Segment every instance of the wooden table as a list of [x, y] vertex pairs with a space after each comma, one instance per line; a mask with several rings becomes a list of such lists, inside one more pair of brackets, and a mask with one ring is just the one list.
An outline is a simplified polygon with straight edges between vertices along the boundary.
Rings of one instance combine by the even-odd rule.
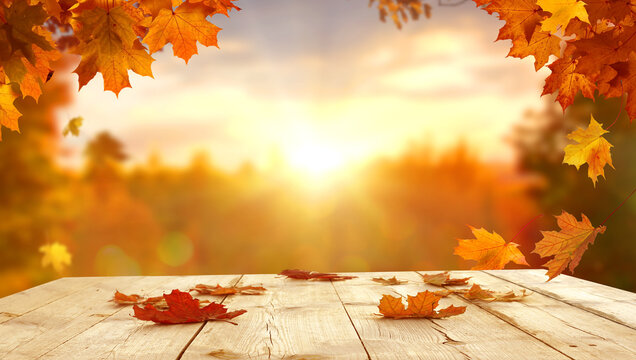
[[[545, 270], [503, 270], [499, 271], [456, 271], [453, 276], [471, 276], [474, 282], [498, 290], [530, 289], [534, 293], [520, 302], [496, 302], [468, 301], [454, 294], [441, 300], [441, 304], [467, 305], [465, 314], [445, 319], [385, 319], [376, 315], [381, 294], [412, 294], [436, 287], [423, 284], [418, 272], [355, 273], [357, 279], [335, 282], [293, 280], [274, 275], [238, 275], [64, 278], [0, 299], [0, 359], [138, 359], [331, 359], [631, 359], [636, 359], [636, 294], [563, 275], [546, 284]], [[247, 313], [235, 319], [237, 326], [224, 322], [212, 322], [177, 325], [159, 325], [132, 318], [131, 306], [119, 306], [109, 301], [117, 288], [120, 292], [157, 295], [175, 288], [186, 290], [198, 283], [229, 285], [263, 284], [268, 290], [265, 295], [216, 297], [231, 309], [246, 309]], [[378, 276], [409, 280], [405, 285], [385, 286], [370, 280]]]

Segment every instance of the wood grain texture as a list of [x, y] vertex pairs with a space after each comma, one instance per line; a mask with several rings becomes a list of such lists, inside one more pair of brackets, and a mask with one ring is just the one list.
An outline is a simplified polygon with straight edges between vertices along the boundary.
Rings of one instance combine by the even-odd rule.
[[[636, 332], [628, 327], [598, 316], [594, 314], [556, 299], [535, 292], [521, 301], [515, 302], [488, 302], [476, 300], [471, 300], [471, 302], [520, 329], [530, 334], [566, 355], [576, 359], [636, 359]], [[453, 272], [460, 276], [472, 276], [471, 282], [495, 291], [508, 291], [512, 290], [519, 292], [526, 289], [483, 272], [466, 272]], [[457, 287], [446, 287], [452, 289]]]
[[[360, 278], [344, 282], [333, 283], [372, 359], [539, 359], [567, 359], [563, 355], [520, 330], [459, 297], [452, 295], [440, 301], [440, 308], [452, 304], [456, 306], [467, 306], [465, 314], [444, 319], [404, 319], [400, 320], [384, 319], [374, 314], [378, 313], [378, 304], [382, 294], [414, 295], [425, 290], [439, 290], [439, 287], [424, 284], [420, 275], [414, 272], [393, 272], [389, 273], [368, 273], [360, 274]], [[406, 285], [384, 286], [372, 281], [375, 276], [386, 277], [395, 276], [399, 279], [410, 281]]]
[[183, 359], [226, 359], [230, 358], [271, 359], [333, 359], [367, 359], [366, 353], [331, 283], [323, 281], [311, 281], [287, 279], [277, 275], [245, 275], [241, 280], [241, 286], [261, 284], [268, 290], [264, 295], [228, 297], [225, 304], [233, 309], [246, 309], [247, 313], [235, 319], [239, 326], [216, 322], [208, 322], [183, 355]]
[[[167, 325], [159, 325], [152, 322], [138, 320], [132, 316], [132, 306], [121, 306], [111, 303], [109, 307], [116, 311], [111, 315], [104, 317], [96, 324], [45, 354], [42, 358], [59, 359], [106, 359], [110, 358], [129, 359], [175, 359], [185, 347], [189, 341], [200, 329], [201, 323]], [[218, 275], [216, 276], [202, 276], [172, 277], [157, 279], [151, 283], [146, 281], [143, 295], [152, 296], [159, 296], [164, 293], [169, 293], [173, 289], [178, 289], [186, 291], [198, 283], [230, 286], [238, 282], [240, 276], [234, 275]], [[197, 296], [202, 299], [219, 302], [225, 297]], [[131, 292], [140, 293], [136, 289]]]
[[93, 278], [77, 277], [67, 277], [46, 283], [6, 297], [0, 298], [0, 324], [13, 318], [21, 316], [40, 307], [70, 294], [81, 290], [100, 280], [97, 276]]
[[[0, 299], [0, 359], [332, 359], [636, 359], [636, 294], [566, 276], [560, 276], [546, 284], [544, 270], [508, 270], [487, 272], [472, 271], [452, 272], [453, 277], [473, 276], [472, 280], [495, 290], [528, 288], [536, 292], [521, 302], [512, 303], [469, 301], [457, 295], [442, 299], [441, 305], [468, 306], [465, 314], [445, 319], [385, 319], [378, 315], [378, 304], [382, 294], [405, 295], [440, 288], [424, 284], [417, 272], [353, 273], [360, 278], [337, 282], [293, 280], [274, 275], [231, 275], [140, 277], [65, 278]], [[269, 290], [263, 295], [237, 295], [227, 297], [224, 302], [230, 310], [246, 309], [247, 313], [236, 318], [237, 325], [221, 322], [173, 325], [159, 325], [134, 319], [130, 306], [118, 306], [110, 301], [116, 288], [125, 293], [155, 296], [175, 288], [186, 290], [198, 283], [231, 285], [237, 282], [241, 285], [263, 285]], [[394, 277], [409, 281], [403, 285], [386, 286], [372, 281], [373, 277]], [[219, 301], [223, 298], [196, 295]]]
[[636, 330], [636, 294], [634, 293], [561, 274], [549, 282], [546, 282], [545, 270], [495, 270], [486, 272], [492, 275], [523, 286], [537, 292], [558, 299], [571, 305], [588, 311], [600, 316], [622, 324]]

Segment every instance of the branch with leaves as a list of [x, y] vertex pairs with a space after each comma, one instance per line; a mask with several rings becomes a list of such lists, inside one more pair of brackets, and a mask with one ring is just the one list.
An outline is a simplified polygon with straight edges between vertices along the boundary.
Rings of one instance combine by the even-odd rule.
[[53, 73], [54, 62], [60, 59], [63, 52], [80, 55], [81, 61], [74, 71], [78, 76], [80, 88], [92, 80], [98, 72], [102, 74], [104, 81], [104, 89], [118, 94], [123, 88], [130, 87], [128, 72], [132, 71], [140, 75], [153, 77], [151, 65], [154, 60], [151, 55], [171, 43], [174, 55], [181, 58], [187, 63], [191, 56], [197, 53], [197, 43], [207, 46], [217, 46], [217, 34], [220, 28], [211, 23], [211, 17], [217, 14], [229, 15], [230, 10], [241, 10], [230, 0], [34, 0], [4, 0], [0, 6], [0, 107], [0, 125], [19, 132], [18, 119], [21, 115], [14, 105], [15, 98], [30, 96], [37, 100], [41, 94], [43, 84], [48, 81]]

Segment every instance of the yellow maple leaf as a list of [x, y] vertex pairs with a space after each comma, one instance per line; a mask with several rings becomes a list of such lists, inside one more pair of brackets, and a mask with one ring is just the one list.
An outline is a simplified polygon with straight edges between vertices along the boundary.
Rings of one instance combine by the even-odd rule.
[[169, 42], [172, 44], [174, 55], [184, 59], [187, 63], [191, 56], [197, 53], [197, 41], [206, 46], [217, 46], [217, 34], [220, 28], [212, 24], [206, 20], [206, 8], [202, 5], [185, 2], [174, 10], [161, 9], [158, 16], [152, 20], [147, 34], [142, 41], [148, 45], [151, 54], [159, 50]]
[[588, 14], [585, 8], [585, 3], [577, 0], [538, 0], [537, 4], [544, 10], [551, 13], [552, 15], [543, 21], [541, 27], [541, 31], [548, 31], [555, 34], [559, 28], [565, 29], [571, 20], [575, 17], [584, 22], [589, 23]]
[[62, 272], [63, 268], [71, 264], [71, 255], [68, 251], [66, 246], [55, 241], [54, 243], [41, 246], [38, 250], [43, 253], [42, 262], [42, 266], [46, 267], [50, 265], [58, 272]]
[[535, 246], [533, 252], [543, 257], [548, 257], [552, 256], [554, 257], [543, 266], [549, 267], [547, 274], [550, 280], [563, 272], [567, 266], [572, 273], [579, 263], [582, 256], [587, 249], [588, 245], [593, 243], [597, 235], [605, 232], [606, 228], [605, 226], [594, 227], [586, 216], [582, 214], [582, 220], [578, 221], [573, 215], [563, 211], [561, 215], [557, 216], [557, 223], [561, 230], [559, 232], [555, 231], [542, 231], [543, 238]]
[[17, 96], [12, 90], [10, 85], [1, 84], [0, 87], [0, 140], [2, 139], [1, 134], [1, 130], [3, 126], [15, 131], [19, 131], [18, 124], [18, 119], [21, 115], [19, 111], [15, 107], [13, 103]]
[[512, 261], [520, 265], [530, 265], [526, 262], [525, 258], [518, 248], [518, 244], [511, 242], [507, 242], [496, 232], [490, 233], [483, 228], [477, 229], [471, 226], [471, 230], [476, 239], [459, 239], [459, 244], [455, 249], [454, 254], [458, 255], [467, 260], [477, 260], [478, 262], [471, 270], [489, 270], [503, 269], [508, 262]]
[[612, 146], [602, 135], [608, 133], [592, 116], [588, 128], [584, 129], [580, 128], [567, 135], [568, 139], [573, 140], [578, 142], [578, 144], [570, 144], [565, 147], [565, 154], [563, 163], [574, 165], [578, 170], [583, 163], [588, 163], [588, 175], [592, 180], [595, 186], [599, 175], [604, 177], [604, 167], [607, 163], [613, 168], [610, 150]]

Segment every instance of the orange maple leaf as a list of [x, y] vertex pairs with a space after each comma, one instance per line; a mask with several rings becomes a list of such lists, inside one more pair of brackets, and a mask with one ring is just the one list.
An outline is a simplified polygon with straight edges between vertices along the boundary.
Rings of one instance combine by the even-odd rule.
[[506, 22], [500, 30], [496, 40], [501, 40], [508, 39], [513, 40], [524, 39], [530, 43], [534, 33], [546, 15], [536, 3], [536, 0], [495, 0], [491, 1], [485, 0], [474, 0], [477, 6], [484, 6], [484, 10], [491, 14], [498, 13], [500, 19]]
[[197, 41], [206, 46], [217, 46], [217, 34], [220, 28], [212, 24], [206, 20], [206, 6], [199, 4], [192, 4], [185, 2], [174, 10], [161, 9], [157, 17], [150, 23], [148, 32], [142, 41], [149, 46], [149, 50], [151, 54], [159, 50], [169, 42], [172, 44], [174, 55], [184, 59], [187, 64], [191, 56], [198, 53], [197, 48]]
[[378, 306], [380, 312], [383, 316], [396, 319], [411, 318], [442, 318], [461, 314], [465, 312], [466, 308], [465, 306], [456, 307], [452, 305], [443, 309], [436, 310], [441, 298], [430, 291], [419, 292], [416, 296], [408, 296], [407, 301], [409, 307], [405, 307], [401, 297], [396, 297], [389, 295], [383, 295]]
[[351, 276], [341, 275], [333, 273], [324, 273], [309, 271], [294, 269], [290, 270], [284, 270], [278, 275], [283, 275], [289, 278], [307, 280], [335, 281], [346, 280], [356, 278], [356, 276]]
[[467, 290], [456, 290], [455, 292], [461, 295], [467, 299], [473, 299], [485, 301], [489, 302], [496, 301], [501, 301], [505, 302], [518, 301], [523, 299], [531, 294], [524, 289], [518, 295], [514, 291], [502, 292], [497, 292], [487, 289], [482, 288], [479, 284], [474, 284], [471, 288]]
[[258, 286], [224, 287], [218, 284], [214, 286], [203, 284], [198, 284], [193, 288], [189, 291], [196, 291], [200, 294], [221, 296], [222, 295], [232, 295], [236, 294], [251, 295], [259, 295], [263, 294], [266, 290], [266, 288]]
[[133, 308], [135, 317], [141, 320], [153, 321], [157, 323], [168, 324], [189, 323], [216, 320], [226, 321], [235, 324], [229, 320], [246, 312], [246, 310], [239, 310], [228, 312], [226, 306], [214, 302], [204, 307], [200, 307], [200, 300], [192, 298], [189, 293], [180, 291], [175, 289], [172, 293], [163, 295], [168, 307], [166, 311], [160, 311], [151, 304], [147, 304], [144, 308], [134, 305]]
[[605, 232], [606, 228], [605, 226], [594, 227], [586, 216], [582, 214], [582, 221], [577, 221], [575, 217], [567, 212], [563, 211], [561, 215], [557, 216], [557, 223], [561, 230], [559, 231], [542, 231], [543, 237], [535, 246], [533, 252], [543, 257], [548, 257], [553, 256], [553, 258], [544, 265], [548, 267], [548, 281], [559, 275], [568, 267], [571, 272], [577, 267], [583, 254], [587, 249], [588, 245], [593, 243], [597, 235]]
[[570, 144], [565, 147], [565, 154], [563, 163], [574, 165], [578, 170], [583, 163], [588, 163], [588, 175], [592, 180], [595, 186], [599, 175], [604, 177], [604, 168], [607, 163], [613, 168], [610, 150], [612, 146], [603, 136], [607, 131], [591, 116], [590, 124], [587, 129], [583, 129], [579, 128], [573, 132], [567, 135], [568, 139], [576, 141], [578, 144]]
[[535, 56], [535, 71], [537, 71], [548, 62], [550, 55], [559, 56], [560, 54], [560, 45], [561, 39], [549, 32], [541, 31], [537, 31], [532, 34], [530, 41], [528, 41], [523, 37], [519, 37], [513, 40], [513, 44], [508, 54], [510, 56], [520, 58], [524, 58], [530, 55]]
[[476, 260], [479, 262], [470, 269], [472, 270], [503, 269], [507, 263], [511, 261], [521, 265], [529, 265], [526, 261], [524, 256], [518, 249], [518, 244], [512, 242], [506, 243], [501, 236], [494, 232], [492, 234], [482, 228], [478, 229], [470, 226], [472, 232], [476, 239], [458, 239], [459, 244], [455, 249], [454, 254], [458, 255], [467, 260]]
[[594, 92], [597, 87], [595, 83], [584, 74], [577, 72], [577, 60], [570, 58], [561, 58], [548, 65], [552, 72], [546, 79], [542, 96], [548, 94], [558, 92], [556, 99], [561, 105], [563, 110], [573, 103], [575, 95], [580, 91], [586, 98], [594, 98]]
[[450, 278], [450, 274], [447, 272], [440, 272], [442, 273], [428, 274], [420, 274], [422, 277], [425, 283], [434, 285], [439, 286], [444, 286], [463, 285], [467, 284], [467, 281], [472, 277], [460, 278]]
[[392, 278], [388, 278], [376, 277], [372, 278], [372, 281], [379, 283], [383, 285], [401, 285], [407, 283], [407, 281], [403, 280], [398, 280], [394, 275]]
[[124, 87], [130, 87], [128, 69], [140, 75], [152, 77], [151, 64], [154, 60], [146, 51], [137, 38], [134, 25], [143, 17], [140, 10], [126, 4], [106, 10], [101, 7], [95, 7], [89, 10], [82, 11], [79, 16], [75, 17], [74, 27], [80, 42], [74, 52], [82, 56], [82, 60], [74, 72], [78, 74], [79, 78], [80, 88], [86, 84], [95, 76], [98, 71], [102, 73], [104, 80], [104, 89], [112, 91], [117, 95]]

